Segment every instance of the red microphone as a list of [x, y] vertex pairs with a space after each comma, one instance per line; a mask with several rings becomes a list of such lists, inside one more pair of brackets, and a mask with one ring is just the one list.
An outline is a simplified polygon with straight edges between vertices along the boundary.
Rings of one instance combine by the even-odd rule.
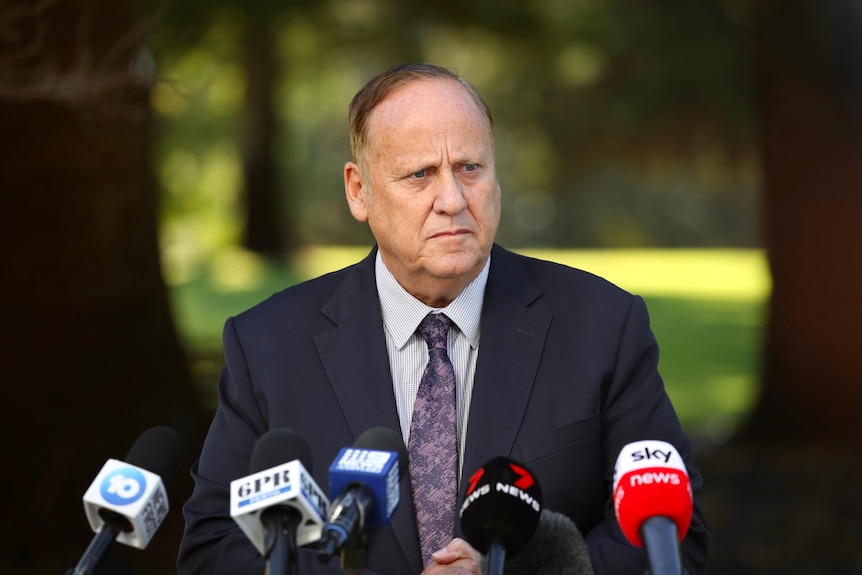
[[646, 440], [628, 444], [621, 451], [616, 461], [613, 488], [615, 514], [624, 535], [633, 546], [646, 548], [653, 575], [668, 574], [680, 574], [682, 569], [678, 543], [683, 539], [690, 525], [693, 509], [693, 497], [690, 482], [683, 460], [674, 446], [664, 441]]

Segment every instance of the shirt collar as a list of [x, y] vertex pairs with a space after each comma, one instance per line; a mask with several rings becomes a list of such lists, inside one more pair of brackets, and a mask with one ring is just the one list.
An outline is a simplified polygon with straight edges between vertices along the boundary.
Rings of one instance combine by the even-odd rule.
[[473, 348], [477, 347], [480, 333], [480, 318], [490, 266], [490, 254], [480, 274], [445, 308], [433, 308], [421, 302], [406, 291], [397, 281], [382, 261], [379, 250], [375, 262], [375, 274], [384, 326], [392, 336], [399, 349], [403, 349], [423, 318], [430, 312], [444, 312], [465, 336]]

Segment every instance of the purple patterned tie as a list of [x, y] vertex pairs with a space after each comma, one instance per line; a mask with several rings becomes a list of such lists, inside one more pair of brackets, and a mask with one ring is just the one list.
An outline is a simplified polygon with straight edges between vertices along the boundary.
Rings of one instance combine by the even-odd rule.
[[457, 455], [455, 377], [454, 370], [447, 353], [447, 338], [451, 320], [443, 314], [428, 314], [420, 324], [418, 330], [428, 344], [429, 360], [421, 380], [414, 407], [408, 444], [410, 476], [423, 560], [423, 564], [427, 565], [431, 558], [431, 553], [448, 544], [452, 537], [454, 526], [457, 491]]

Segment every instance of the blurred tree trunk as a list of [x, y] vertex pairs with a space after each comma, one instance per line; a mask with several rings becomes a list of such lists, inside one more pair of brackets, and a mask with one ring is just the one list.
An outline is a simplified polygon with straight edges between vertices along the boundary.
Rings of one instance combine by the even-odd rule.
[[1, 489], [9, 496], [0, 531], [0, 573], [59, 573], [75, 564], [92, 536], [80, 501], [87, 487], [108, 457], [123, 459], [137, 436], [151, 425], [170, 424], [190, 438], [189, 461], [169, 491], [171, 513], [146, 552], [115, 544], [106, 559], [153, 565], [151, 572], [172, 572], [182, 523], [179, 509], [192, 488], [186, 470], [195, 452], [201, 413], [171, 316], [161, 272], [157, 236], [157, 193], [150, 166], [151, 120], [149, 101], [150, 75], [142, 65], [143, 18], [133, 1], [95, 3], [84, 0], [34, 3], [0, 10], [6, 25], [0, 71], [0, 134], [5, 144], [0, 159], [3, 266], [3, 320], [2, 362], [6, 379], [0, 416], [4, 466]]
[[760, 0], [754, 4], [758, 60], [757, 65], [765, 189], [766, 242], [774, 286], [769, 312], [763, 394], [748, 431], [755, 438], [848, 440], [862, 444], [862, 372], [858, 361], [862, 341], [862, 153], [862, 14], [859, 3], [830, 0]]
[[245, 190], [246, 215], [244, 245], [247, 249], [269, 256], [282, 256], [296, 248], [296, 236], [292, 219], [284, 208], [283, 194], [280, 185], [280, 163], [276, 161], [276, 135], [279, 129], [275, 109], [276, 92], [281, 72], [281, 60], [278, 55], [274, 19], [272, 14], [250, 10], [242, 45], [244, 70], [246, 75], [245, 93], [241, 118], [242, 126], [242, 159]]

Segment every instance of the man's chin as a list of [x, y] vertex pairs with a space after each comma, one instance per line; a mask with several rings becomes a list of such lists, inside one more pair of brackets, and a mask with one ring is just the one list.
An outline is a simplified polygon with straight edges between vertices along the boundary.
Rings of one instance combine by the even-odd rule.
[[473, 253], [458, 253], [440, 256], [434, 259], [433, 265], [429, 266], [429, 271], [436, 277], [442, 279], [457, 279], [466, 276], [476, 276], [484, 263], [485, 258]]

